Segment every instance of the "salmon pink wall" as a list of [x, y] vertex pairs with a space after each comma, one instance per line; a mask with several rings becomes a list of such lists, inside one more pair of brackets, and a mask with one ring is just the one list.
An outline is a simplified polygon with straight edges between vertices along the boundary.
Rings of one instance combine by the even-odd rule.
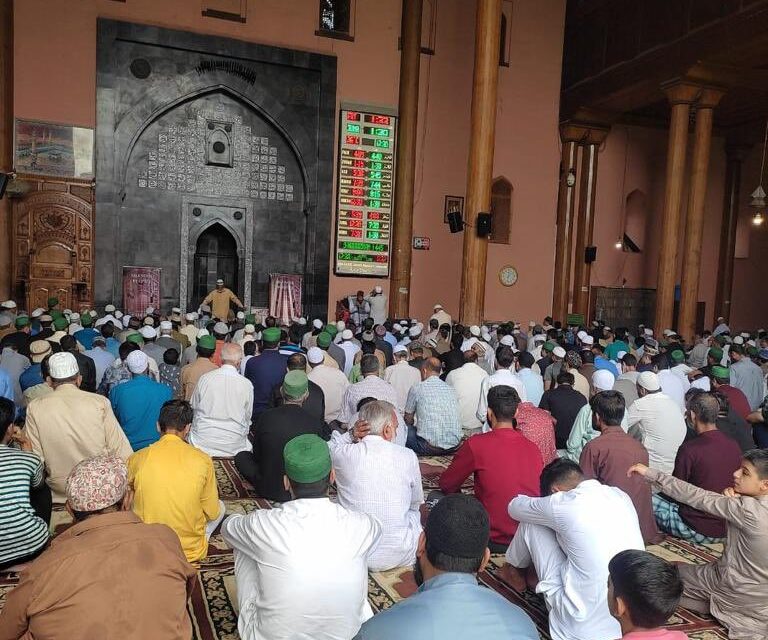
[[[318, 13], [317, 0], [248, 0], [248, 18], [245, 24], [203, 17], [197, 0], [129, 0], [125, 3], [108, 0], [27, 0], [15, 3], [15, 116], [91, 127], [95, 126], [96, 21], [99, 16], [336, 55], [338, 60], [337, 101], [396, 107], [398, 103], [400, 0], [357, 0], [354, 43], [314, 36]], [[557, 125], [565, 0], [516, 0], [511, 20], [511, 65], [500, 69], [494, 175], [504, 175], [513, 185], [512, 245], [490, 245], [486, 290], [486, 317], [492, 319], [541, 317], [548, 312], [551, 301], [558, 158]], [[413, 252], [411, 314], [425, 319], [435, 302], [441, 302], [453, 315], [458, 316], [462, 234], [450, 234], [443, 220], [444, 195], [465, 195], [473, 58], [475, 5], [469, 0], [439, 0], [436, 21], [435, 56], [422, 55], [414, 217], [414, 234], [431, 237], [431, 250]], [[388, 280], [341, 278], [331, 275], [329, 297], [330, 312], [335, 300], [360, 288], [367, 290], [380, 283], [388, 293]], [[498, 270], [505, 264], [514, 264], [520, 273], [519, 283], [510, 289], [498, 284]]]
[[[594, 241], [598, 248], [597, 259], [592, 268], [591, 286], [621, 287], [636, 288], [645, 287], [655, 289], [662, 227], [666, 170], [667, 131], [662, 129], [614, 126], [599, 153]], [[705, 219], [699, 289], [699, 301], [705, 302], [705, 327], [711, 328], [716, 292], [719, 243], [722, 214], [725, 166], [724, 140], [715, 136], [712, 141], [704, 215]], [[644, 245], [640, 254], [626, 253], [614, 247], [624, 228], [626, 198], [636, 190], [645, 195], [647, 210]], [[678, 236], [678, 273], [676, 283], [680, 282], [683, 245], [685, 236], [684, 223], [687, 205], [684, 201], [681, 227]], [[691, 134], [688, 155], [689, 164], [692, 150]]]

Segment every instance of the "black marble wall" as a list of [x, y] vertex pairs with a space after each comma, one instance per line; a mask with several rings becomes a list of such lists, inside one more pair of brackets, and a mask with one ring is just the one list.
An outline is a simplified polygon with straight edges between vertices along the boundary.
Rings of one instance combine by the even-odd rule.
[[164, 309], [178, 304], [195, 309], [200, 301], [192, 298], [193, 257], [198, 236], [211, 224], [220, 223], [231, 233], [238, 246], [240, 282], [229, 284], [247, 305], [267, 306], [269, 273], [304, 274], [304, 311], [309, 314], [326, 314], [327, 305], [332, 208], [333, 145], [335, 120], [336, 58], [229, 39], [100, 19], [98, 29], [95, 234], [96, 254], [95, 296], [97, 304], [121, 301], [123, 266], [153, 266], [162, 268], [161, 293]]

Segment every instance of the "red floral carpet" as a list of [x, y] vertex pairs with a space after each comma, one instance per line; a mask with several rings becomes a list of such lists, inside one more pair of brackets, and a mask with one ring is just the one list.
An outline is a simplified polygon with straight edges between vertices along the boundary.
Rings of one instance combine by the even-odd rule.
[[[237, 608], [232, 553], [217, 531], [211, 538], [208, 558], [199, 565], [198, 586], [188, 604], [194, 628], [194, 638], [201, 640], [238, 640], [237, 623]], [[215, 462], [220, 495], [226, 504], [228, 513], [247, 513], [255, 509], [272, 508], [268, 501], [256, 497], [250, 485], [239, 476], [231, 460], [221, 459]], [[519, 594], [499, 579], [498, 572], [503, 563], [503, 556], [494, 556], [490, 565], [479, 577], [482, 584], [496, 591], [528, 613], [537, 625], [542, 639], [548, 639], [546, 608], [542, 599], [531, 591]], [[388, 608], [416, 590], [412, 572], [408, 567], [369, 575], [369, 599], [375, 612]], [[669, 560], [701, 564], [715, 559], [720, 553], [720, 545], [704, 546], [691, 544], [669, 537], [663, 544], [649, 547], [649, 551]], [[679, 608], [667, 627], [685, 632], [694, 640], [724, 640], [728, 638], [725, 631], [713, 619]], [[442, 470], [447, 466], [449, 459], [440, 457], [422, 458], [421, 466], [425, 493], [436, 488]], [[0, 609], [4, 604], [6, 595], [18, 581], [18, 575], [13, 573], [0, 573]], [[60, 531], [68, 525], [65, 512], [57, 511], [54, 515], [54, 530]], [[466, 492], [472, 492], [471, 480], [462, 488]]]

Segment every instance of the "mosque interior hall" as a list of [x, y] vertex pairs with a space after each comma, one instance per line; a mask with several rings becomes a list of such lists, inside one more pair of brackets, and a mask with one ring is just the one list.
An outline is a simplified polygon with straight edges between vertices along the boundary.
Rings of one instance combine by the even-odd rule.
[[70, 308], [108, 304], [194, 307], [220, 276], [246, 305], [267, 309], [282, 281], [291, 282], [297, 315], [332, 316], [348, 295], [382, 286], [393, 317], [424, 317], [437, 300], [467, 323], [573, 315], [618, 324], [654, 323], [690, 336], [722, 317], [739, 326], [757, 326], [768, 304], [759, 292], [767, 240], [764, 225], [765, 137], [768, 108], [768, 13], [763, 0], [617, 0], [422, 0], [367, 2], [360, 0], [85, 0], [58, 3], [2, 1], [2, 73], [0, 77], [0, 169], [7, 175], [0, 210], [4, 236], [0, 252], [0, 296], [20, 298], [32, 309], [54, 293]]

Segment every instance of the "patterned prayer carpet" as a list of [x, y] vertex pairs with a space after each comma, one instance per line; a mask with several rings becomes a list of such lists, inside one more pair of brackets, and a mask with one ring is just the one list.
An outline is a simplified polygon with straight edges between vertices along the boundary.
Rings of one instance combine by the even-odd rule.
[[[195, 640], [238, 640], [237, 623], [238, 610], [233, 565], [233, 555], [217, 530], [211, 538], [208, 557], [200, 563], [197, 588], [190, 599], [188, 607], [192, 619]], [[230, 459], [216, 459], [215, 466], [221, 499], [226, 503], [228, 513], [247, 513], [256, 509], [271, 508], [270, 502], [255, 496], [250, 484], [242, 479]], [[526, 611], [535, 622], [543, 640], [548, 640], [546, 608], [542, 599], [529, 590], [520, 595], [499, 579], [499, 570], [503, 564], [503, 555], [494, 555], [489, 566], [479, 577], [481, 583], [497, 592]], [[413, 593], [416, 588], [411, 569], [401, 568], [386, 572], [370, 573], [369, 578], [369, 600], [375, 612], [385, 609]], [[721, 552], [721, 545], [696, 545], [669, 537], [663, 543], [647, 548], [653, 553], [669, 560], [703, 564], [716, 558]], [[680, 608], [668, 623], [668, 628], [686, 632], [692, 640], [726, 640], [728, 634], [711, 618]], [[451, 459], [442, 457], [421, 458], [421, 467], [425, 494], [436, 488], [441, 473]], [[18, 577], [16, 573], [0, 573], [0, 610], [4, 604], [7, 592], [16, 584]], [[65, 512], [58, 510], [54, 513], [53, 524], [55, 532], [61, 532], [69, 523]], [[472, 493], [471, 479], [463, 488], [464, 492]]]

